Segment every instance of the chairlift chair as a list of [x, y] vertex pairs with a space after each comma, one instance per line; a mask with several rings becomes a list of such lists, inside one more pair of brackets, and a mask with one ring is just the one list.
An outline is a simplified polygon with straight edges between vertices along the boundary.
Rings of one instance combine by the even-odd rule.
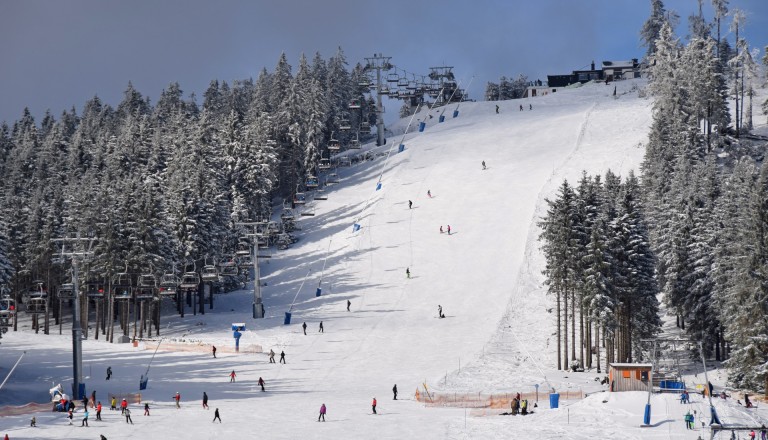
[[10, 298], [5, 297], [0, 300], [0, 317], [4, 317], [6, 318], [14, 316], [16, 313], [16, 306], [14, 300]]
[[284, 209], [280, 216], [282, 221], [283, 220], [292, 220], [296, 217], [295, 216], [293, 209], [290, 208]]
[[72, 283], [66, 283], [59, 286], [58, 291], [58, 298], [61, 300], [67, 300], [74, 299], [75, 295], [74, 288]]
[[177, 291], [178, 286], [180, 282], [179, 278], [173, 273], [167, 273], [162, 275], [160, 281], [159, 294], [162, 296], [168, 296], [175, 295]]
[[314, 216], [315, 214], [315, 204], [311, 204], [304, 207], [306, 208], [301, 212], [301, 216]]
[[319, 183], [317, 177], [313, 176], [308, 176], [305, 181], [305, 185], [307, 189], [313, 189], [318, 187]]
[[358, 99], [354, 99], [349, 102], [348, 108], [353, 109], [357, 109], [361, 108], [361, 101]]
[[339, 123], [339, 130], [343, 131], [347, 131], [351, 129], [351, 125], [349, 119], [341, 119]]
[[360, 125], [360, 132], [363, 133], [367, 134], [371, 133], [371, 128], [370, 124], [366, 122], [362, 122]]
[[155, 287], [144, 286], [142, 287], [137, 287], [136, 292], [136, 301], [142, 301], [151, 300], [155, 298]]
[[248, 268], [253, 266], [253, 261], [252, 256], [253, 255], [249, 254], [248, 255], [241, 257], [239, 261], [239, 266], [242, 268]]
[[362, 77], [358, 83], [358, 85], [361, 87], [370, 87], [372, 84], [372, 82], [366, 77], [363, 78]]
[[330, 159], [326, 158], [321, 158], [318, 167], [321, 170], [327, 170], [331, 168]]
[[380, 95], [389, 95], [390, 91], [390, 89], [387, 85], [383, 85], [379, 88], [378, 93]]
[[180, 285], [179, 283], [179, 288], [184, 289], [197, 289], [200, 283], [200, 278], [197, 272], [186, 272], [182, 275]]
[[201, 278], [205, 281], [210, 282], [214, 281], [218, 281], [219, 275], [217, 268], [213, 265], [204, 265], [201, 271]]
[[340, 148], [340, 142], [339, 140], [332, 137], [329, 141], [327, 147], [328, 150], [334, 152], [339, 150]]
[[29, 313], [44, 313], [46, 309], [46, 299], [43, 297], [36, 297], [34, 298], [30, 298], [26, 306], [26, 311]]
[[337, 173], [330, 173], [328, 176], [327, 180], [327, 184], [335, 184], [339, 183], [339, 177]]
[[157, 280], [154, 274], [149, 273], [145, 274], [141, 274], [139, 278], [138, 285], [139, 287], [148, 288], [153, 288], [157, 287]]
[[306, 196], [305, 194], [301, 192], [297, 192], [294, 196], [294, 204], [298, 205], [302, 205], [306, 203]]
[[387, 76], [387, 82], [392, 83], [397, 83], [399, 80], [400, 79], [397, 73], [389, 73]]
[[235, 276], [239, 275], [239, 269], [237, 265], [234, 261], [230, 261], [225, 263], [220, 266], [220, 275], [225, 276]]
[[115, 300], [124, 300], [131, 299], [133, 294], [133, 284], [131, 274], [126, 272], [118, 273], [113, 276], [112, 281], [112, 288]]

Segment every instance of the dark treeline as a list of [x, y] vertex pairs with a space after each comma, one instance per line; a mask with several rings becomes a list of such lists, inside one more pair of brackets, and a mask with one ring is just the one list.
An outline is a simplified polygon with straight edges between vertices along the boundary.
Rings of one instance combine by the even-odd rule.
[[[734, 50], [720, 35], [721, 21], [726, 17], [728, 1], [714, 0], [715, 20], [708, 24], [700, 14], [689, 17], [689, 37], [684, 45], [671, 31], [677, 17], [665, 10], [660, 0], [651, 0], [652, 14], [640, 33], [648, 49], [648, 92], [654, 99], [653, 116], [639, 188], [630, 175], [623, 190], [603, 191], [597, 180], [585, 178], [575, 192], [565, 182], [542, 224], [550, 291], [558, 300], [558, 335], [564, 335], [563, 355], [569, 360], [576, 359], [573, 343], [590, 346], [590, 338], [572, 339], [568, 354], [567, 316], [573, 333], [574, 313], [589, 320], [581, 328], [600, 326], [608, 356], [621, 362], [632, 361], [641, 338], [658, 332], [658, 318], [652, 315], [655, 306], [648, 295], [657, 288], [668, 311], [677, 316], [677, 325], [694, 342], [692, 355], [697, 356], [700, 341], [705, 355], [726, 362], [732, 386], [763, 390], [768, 380], [768, 177], [768, 162], [764, 161], [765, 141], [743, 138], [752, 127], [752, 96], [762, 80], [750, 49], [738, 32], [744, 25], [744, 12], [730, 11], [736, 43]], [[600, 231], [631, 231], [626, 228], [617, 229], [603, 208], [595, 215], [599, 222], [589, 220], [584, 187], [597, 186], [596, 194], [631, 195], [637, 215], [647, 227], [633, 229], [647, 231], [647, 235], [638, 234], [636, 244], [645, 243], [641, 253], [604, 244], [616, 239], [611, 233], [602, 238]], [[656, 270], [633, 282], [633, 295], [620, 295], [627, 279], [621, 272], [626, 260], [616, 260], [616, 250], [635, 256], [627, 261], [653, 261]], [[622, 311], [631, 306], [629, 343], [622, 337]], [[621, 186], [607, 177], [602, 187]], [[733, 114], [729, 109], [729, 100], [735, 104]]]
[[[168, 271], [175, 263], [180, 271], [186, 263], [231, 253], [243, 232], [234, 223], [267, 218], [274, 199], [299, 192], [307, 176], [315, 174], [321, 157], [328, 157], [326, 145], [331, 137], [345, 141], [338, 128], [341, 119], [354, 126], [370, 116], [363, 94], [361, 65], [349, 69], [342, 49], [326, 61], [318, 53], [310, 63], [303, 55], [294, 74], [283, 53], [273, 71], [262, 70], [256, 78], [232, 82], [212, 81], [199, 105], [193, 97], [185, 97], [178, 83], [169, 84], [154, 105], [129, 83], [123, 99], [115, 109], [95, 97], [86, 102], [81, 113], [66, 111], [56, 118], [48, 112], [38, 124], [28, 110], [12, 126], [0, 125], [0, 284], [12, 284], [18, 289], [34, 277], [56, 284], [65, 281], [64, 268], [51, 264], [58, 247], [50, 240], [59, 237], [96, 237], [95, 256], [88, 267], [91, 276], [108, 279], [114, 272], [147, 270]], [[361, 100], [363, 109], [351, 113], [347, 106], [352, 98]]]

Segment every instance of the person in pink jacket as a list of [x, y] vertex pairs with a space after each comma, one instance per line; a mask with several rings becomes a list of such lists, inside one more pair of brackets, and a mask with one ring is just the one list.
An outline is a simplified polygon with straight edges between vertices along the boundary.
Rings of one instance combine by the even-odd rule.
[[323, 403], [320, 408], [319, 416], [318, 419], [318, 423], [322, 417], [323, 422], [325, 421], [326, 407], [324, 403]]

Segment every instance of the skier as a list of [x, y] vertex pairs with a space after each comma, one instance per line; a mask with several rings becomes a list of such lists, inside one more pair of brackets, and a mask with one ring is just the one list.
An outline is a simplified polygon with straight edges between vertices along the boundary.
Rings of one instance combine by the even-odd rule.
[[126, 423], [128, 423], [133, 424], [133, 422], [131, 416], [130, 411], [127, 407], [124, 412], [124, 414], [126, 418]]
[[349, 300], [347, 300], [347, 309], [348, 313], [350, 311], [351, 301]]
[[532, 110], [532, 104], [529, 104], [529, 110]]
[[754, 430], [751, 430], [749, 434], [749, 436], [750, 440], [755, 440], [755, 438], [756, 434]]
[[684, 421], [686, 425], [686, 429], [692, 429], [693, 421], [693, 417], [691, 413], [689, 411], [684, 417]]
[[110, 379], [112, 375], [112, 371], [111, 366], [108, 366], [106, 374], [107, 374], [106, 379], [106, 380], [110, 380]]
[[34, 415], [31, 419], [30, 423], [30, 427], [36, 427], [36, 418]]
[[275, 363], [274, 356], [275, 358], [275, 354], [273, 350], [271, 349], [270, 348], [269, 359], [269, 363]]
[[444, 233], [442, 225], [440, 225], [440, 227], [439, 231], [441, 234]]
[[443, 318], [445, 317], [442, 311], [442, 309], [441, 305], [438, 305], [438, 316], [439, 318]]
[[261, 391], [264, 392], [265, 392], [265, 386], [264, 388], [265, 383], [262, 377], [259, 377], [258, 383], [261, 388]]
[[209, 409], [208, 404], [208, 396], [206, 392], [204, 392], [203, 395], [202, 405], [204, 409]]
[[495, 109], [496, 114], [499, 114], [499, 105], [497, 105], [496, 104]]
[[374, 397], [372, 401], [372, 410], [373, 414], [377, 414], [376, 410], [377, 402], [376, 398]]
[[482, 161], [482, 169], [485, 170], [487, 169], [485, 161]]
[[178, 391], [173, 397], [173, 398], [175, 401], [175, 402], [177, 409], [180, 408], [180, 394]]
[[412, 207], [412, 202], [410, 199], [408, 202], [409, 209], [413, 208]]
[[144, 410], [144, 416], [150, 416], [150, 408], [148, 403], [145, 403]]
[[218, 419], [220, 423], [222, 423], [219, 412], [219, 410], [220, 409], [216, 408], [214, 418], [212, 422], [214, 422]]
[[279, 362], [284, 364], [286, 363], [285, 359], [285, 355], [284, 351], [281, 350], [280, 358]]
[[102, 420], [101, 417], [102, 405], [100, 401], [97, 403], [96, 412], [96, 420], [100, 421]]
[[323, 422], [325, 422], [326, 407], [324, 403], [323, 403], [320, 408], [318, 420], [318, 423], [322, 417]]
[[397, 385], [395, 384], [392, 390], [394, 395], [393, 400], [397, 400], [397, 393], [398, 393], [397, 389]]
[[523, 111], [523, 107], [522, 104], [520, 104], [519, 109], [519, 111]]
[[430, 198], [432, 197], [431, 192], [429, 189], [427, 192], [428, 197]]
[[525, 400], [523, 400], [520, 406], [521, 406], [521, 414], [523, 415], [527, 415], [527, 407], [528, 403], [526, 398]]
[[113, 398], [111, 400], [111, 405], [110, 410], [116, 410], [116, 399], [113, 395]]
[[216, 352], [217, 350], [215, 346], [212, 346], [212, 353], [214, 358], [216, 358]]
[[229, 374], [230, 379], [230, 383], [236, 382], [235, 381], [236, 375], [235, 370], [231, 370], [233, 371]]
[[410, 278], [410, 273], [409, 268], [406, 268], [406, 274], [407, 278], [411, 279]]
[[306, 330], [307, 326], [305, 321], [302, 326], [304, 335], [306, 335]]
[[85, 409], [84, 416], [81, 423], [81, 427], [84, 426], [88, 427], [88, 421], [89, 413], [87, 407]]
[[126, 399], [124, 398], [121, 402], [121, 414], [125, 414], [124, 413], [127, 409], [128, 404]]
[[450, 235], [451, 235], [451, 229], [450, 225], [447, 225], [447, 234]]
[[96, 392], [94, 389], [91, 394], [90, 406], [93, 408], [95, 407], [96, 403]]
[[324, 322], [320, 321], [319, 328], [318, 332], [324, 333], [324, 330], [323, 323]]

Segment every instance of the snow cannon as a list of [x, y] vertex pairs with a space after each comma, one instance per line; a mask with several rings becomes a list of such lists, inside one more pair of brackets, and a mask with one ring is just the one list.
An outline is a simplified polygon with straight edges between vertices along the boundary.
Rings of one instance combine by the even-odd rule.
[[426, 124], [424, 121], [420, 121], [422, 122], [419, 122], [419, 126], [418, 130], [419, 132], [423, 132], [425, 130]]

